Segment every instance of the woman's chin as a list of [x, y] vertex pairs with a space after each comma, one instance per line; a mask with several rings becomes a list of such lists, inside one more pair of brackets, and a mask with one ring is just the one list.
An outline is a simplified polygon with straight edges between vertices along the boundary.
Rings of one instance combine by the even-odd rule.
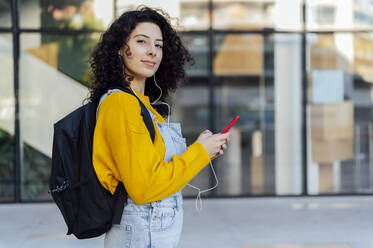
[[141, 74], [141, 77], [146, 78], [154, 77], [152, 76], [156, 73], [154, 72], [150, 72], [152, 73], [145, 73]]

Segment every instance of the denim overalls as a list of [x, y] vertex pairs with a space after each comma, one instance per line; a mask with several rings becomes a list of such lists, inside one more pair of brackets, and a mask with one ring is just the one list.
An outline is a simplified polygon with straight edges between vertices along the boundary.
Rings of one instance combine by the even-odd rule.
[[[183, 199], [180, 191], [164, 199], [154, 202], [139, 205], [134, 203], [132, 199], [128, 196], [127, 202], [124, 208], [122, 218], [120, 224], [115, 225], [105, 234], [105, 248], [166, 248], [177, 247], [182, 230], [183, 218]], [[171, 161], [173, 154], [180, 155], [186, 151], [186, 141], [182, 136], [180, 123], [167, 123], [155, 122], [161, 134], [165, 144], [166, 150], [164, 160]], [[155, 114], [148, 110], [154, 121]]]

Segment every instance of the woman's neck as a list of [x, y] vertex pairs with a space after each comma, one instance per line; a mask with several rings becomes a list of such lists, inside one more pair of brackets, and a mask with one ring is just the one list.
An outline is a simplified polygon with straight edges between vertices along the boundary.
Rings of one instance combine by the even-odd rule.
[[139, 80], [133, 79], [130, 83], [131, 88], [144, 95], [145, 87], [145, 79], [143, 80]]

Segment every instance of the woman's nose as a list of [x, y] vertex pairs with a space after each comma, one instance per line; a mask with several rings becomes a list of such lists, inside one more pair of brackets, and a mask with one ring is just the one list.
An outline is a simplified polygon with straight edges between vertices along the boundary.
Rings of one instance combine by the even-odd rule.
[[148, 55], [154, 56], [152, 57], [156, 56], [156, 49], [154, 45], [150, 45], [148, 49], [148, 53], [147, 51]]

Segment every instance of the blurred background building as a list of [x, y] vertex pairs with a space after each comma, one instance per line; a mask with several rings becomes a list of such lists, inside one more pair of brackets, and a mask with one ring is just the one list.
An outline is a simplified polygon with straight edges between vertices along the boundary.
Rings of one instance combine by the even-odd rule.
[[[47, 194], [51, 162], [53, 123], [79, 106], [88, 95], [89, 75], [88, 58], [103, 31], [110, 25], [111, 21], [125, 11], [134, 9], [140, 4], [161, 8], [168, 12], [196, 61], [196, 65], [187, 67], [189, 77], [172, 97], [172, 121], [181, 122], [188, 145], [194, 142], [200, 132], [207, 128], [218, 133], [237, 115], [242, 116], [232, 130], [230, 145], [224, 156], [213, 161], [219, 180], [219, 187], [207, 195], [211, 197], [229, 197], [369, 194], [373, 194], [373, 128], [372, 124], [373, 72], [373, 0], [174, 0], [170, 1], [140, 0], [0, 0], [0, 202], [50, 201], [51, 197]], [[206, 189], [216, 183], [210, 168], [206, 167], [191, 183], [196, 186]], [[195, 196], [197, 192], [189, 187], [183, 190], [184, 196]]]

